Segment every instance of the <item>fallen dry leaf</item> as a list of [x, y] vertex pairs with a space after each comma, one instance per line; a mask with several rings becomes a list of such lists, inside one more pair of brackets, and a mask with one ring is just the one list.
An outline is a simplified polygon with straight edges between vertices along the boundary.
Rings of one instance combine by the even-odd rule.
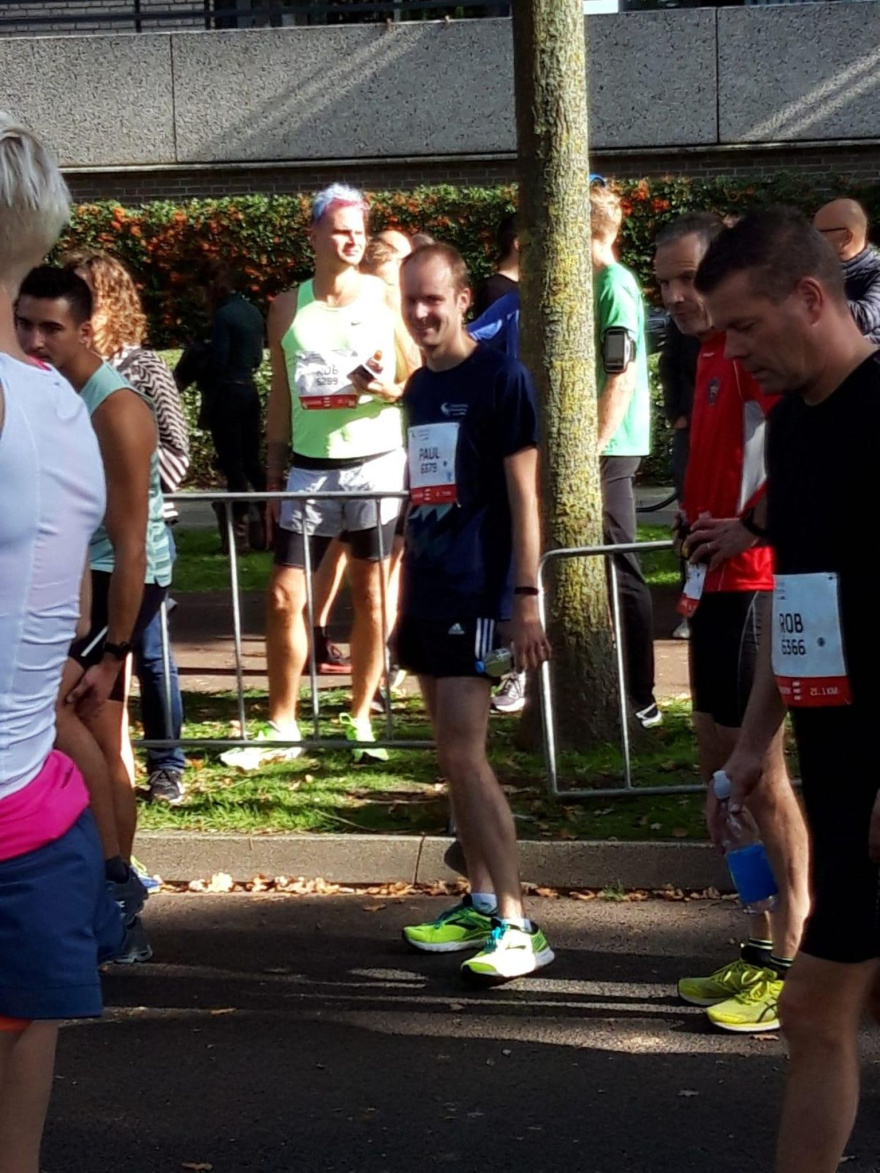
[[682, 827], [677, 827], [672, 830], [671, 834], [675, 838], [686, 838], [688, 834], [687, 829]]
[[377, 912], [386, 908], [386, 905], [383, 903], [376, 903], [372, 904], [363, 906], [363, 911], [372, 913]]
[[689, 1089], [683, 1089], [678, 1092], [679, 1097], [694, 1097], [699, 1095], [699, 1092], [697, 1090]]
[[212, 876], [207, 886], [207, 891], [214, 893], [227, 893], [232, 891], [234, 887], [234, 881], [230, 874], [219, 872]]
[[188, 1170], [192, 1173], [210, 1173], [213, 1169], [213, 1164], [206, 1162], [184, 1162], [180, 1165], [182, 1169]]

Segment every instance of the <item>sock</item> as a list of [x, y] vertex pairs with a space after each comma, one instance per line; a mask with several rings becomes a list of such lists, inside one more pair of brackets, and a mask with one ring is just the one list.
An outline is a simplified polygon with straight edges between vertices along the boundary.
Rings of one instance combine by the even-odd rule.
[[504, 918], [502, 923], [506, 924], [526, 932], [532, 932], [532, 924], [529, 918]]
[[771, 954], [767, 967], [775, 972], [778, 978], [783, 979], [785, 978], [793, 963], [793, 958], [779, 958], [775, 954]]
[[105, 860], [105, 878], [114, 883], [125, 883], [128, 877], [128, 867], [120, 855], [118, 855], [109, 859]]
[[484, 914], [489, 914], [493, 912], [497, 909], [497, 900], [494, 893], [471, 892], [471, 899], [474, 907], [480, 912]]
[[741, 946], [741, 957], [743, 961], [758, 967], [766, 967], [768, 964], [773, 941], [750, 937], [745, 945]]

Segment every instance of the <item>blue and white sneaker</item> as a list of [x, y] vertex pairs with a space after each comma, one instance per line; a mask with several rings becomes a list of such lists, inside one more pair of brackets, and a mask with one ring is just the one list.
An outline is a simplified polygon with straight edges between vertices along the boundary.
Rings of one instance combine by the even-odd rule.
[[161, 886], [161, 881], [159, 877], [148, 872], [144, 864], [133, 856], [131, 857], [131, 867], [142, 884], [147, 893], [151, 894], [160, 890]]

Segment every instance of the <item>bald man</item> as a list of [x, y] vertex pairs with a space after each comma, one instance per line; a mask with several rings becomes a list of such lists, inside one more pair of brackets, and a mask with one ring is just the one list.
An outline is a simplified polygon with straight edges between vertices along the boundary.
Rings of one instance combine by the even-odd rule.
[[868, 220], [864, 208], [854, 200], [844, 198], [831, 201], [818, 210], [814, 218], [813, 225], [831, 244], [840, 258], [843, 270], [846, 294], [850, 310], [863, 335], [880, 346], [880, 255], [868, 242]]

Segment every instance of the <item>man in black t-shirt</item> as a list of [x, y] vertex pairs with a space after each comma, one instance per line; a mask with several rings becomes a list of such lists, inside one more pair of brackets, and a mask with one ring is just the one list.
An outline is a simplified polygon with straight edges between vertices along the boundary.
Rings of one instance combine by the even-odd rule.
[[496, 301], [509, 294], [519, 290], [519, 245], [516, 213], [511, 213], [503, 218], [498, 227], [496, 237], [498, 252], [498, 260], [495, 272], [483, 282], [474, 301], [474, 316], [478, 318]]
[[839, 263], [831, 247], [796, 211], [769, 209], [748, 215], [713, 241], [697, 275], [697, 288], [705, 295], [713, 323], [726, 332], [726, 354], [740, 361], [767, 393], [786, 395], [771, 414], [766, 450], [768, 467], [767, 525], [776, 563], [772, 623], [765, 625], [759, 664], [740, 739], [725, 768], [733, 784], [731, 810], [761, 789], [761, 760], [788, 707], [797, 741], [813, 858], [813, 905], [801, 949], [780, 997], [779, 1013], [792, 1056], [778, 1144], [776, 1173], [830, 1173], [839, 1166], [858, 1104], [858, 1028], [863, 1008], [877, 996], [880, 971], [880, 803], [875, 730], [880, 692], [877, 669], [876, 588], [868, 563], [877, 438], [880, 433], [880, 360], [849, 314]]
[[554, 959], [544, 934], [524, 916], [513, 815], [485, 754], [491, 681], [483, 664], [499, 647], [511, 648], [518, 669], [537, 668], [550, 654], [538, 609], [537, 570], [541, 550], [537, 495], [537, 412], [531, 377], [519, 361], [476, 343], [465, 330], [464, 318], [471, 301], [467, 268], [453, 247], [435, 243], [406, 257], [401, 270], [403, 315], [411, 335], [425, 357], [425, 365], [410, 377], [403, 400], [408, 443], [410, 506], [406, 527], [398, 642], [400, 664], [417, 675], [433, 725], [441, 768], [448, 782], [458, 836], [464, 853], [472, 892], [433, 922], [404, 928], [404, 939], [417, 950], [440, 953], [479, 950], [461, 966], [464, 979], [475, 984], [495, 984], [533, 972]]

